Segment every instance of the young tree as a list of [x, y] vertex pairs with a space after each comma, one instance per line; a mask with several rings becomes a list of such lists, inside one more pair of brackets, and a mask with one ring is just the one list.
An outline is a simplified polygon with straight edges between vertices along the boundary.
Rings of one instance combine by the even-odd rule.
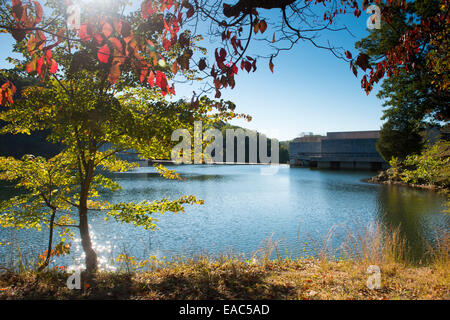
[[[115, 190], [120, 186], [104, 175], [103, 171], [122, 171], [132, 169], [134, 165], [121, 160], [118, 153], [133, 148], [145, 158], [154, 159], [167, 157], [174, 143], [170, 140], [173, 129], [192, 127], [193, 120], [214, 121], [218, 119], [226, 121], [236, 116], [233, 103], [215, 102], [205, 98], [189, 103], [184, 101], [166, 102], [164, 95], [174, 93], [174, 87], [169, 85], [167, 79], [173, 75], [177, 58], [196, 48], [193, 43], [194, 39], [184, 40], [181, 36], [170, 45], [164, 44], [163, 13], [155, 13], [154, 21], [143, 20], [142, 16], [134, 13], [121, 17], [121, 6], [98, 7], [77, 32], [80, 38], [74, 38], [75, 32], [65, 29], [65, 7], [58, 1], [49, 1], [48, 5], [53, 9], [51, 16], [44, 19], [38, 2], [29, 2], [30, 7], [26, 7], [19, 1], [13, 1], [13, 14], [23, 33], [17, 35], [17, 28], [12, 31], [18, 42], [14, 49], [23, 54], [27, 62], [15, 61], [17, 69], [37, 76], [43, 81], [37, 86], [31, 86], [23, 90], [21, 97], [14, 102], [8, 101], [9, 108], [0, 113], [0, 120], [7, 122], [1, 133], [19, 134], [39, 130], [50, 130], [48, 140], [63, 145], [63, 152], [50, 159], [26, 157], [21, 160], [10, 158], [0, 158], [1, 179], [14, 181], [25, 193], [2, 204], [0, 222], [2, 226], [41, 228], [42, 224], [50, 227], [49, 251], [44, 265], [48, 263], [54, 226], [78, 227], [86, 260], [87, 271], [94, 272], [97, 268], [97, 257], [93, 248], [89, 232], [88, 218], [91, 211], [104, 211], [109, 218], [150, 229], [155, 228], [153, 213], [170, 211], [177, 212], [184, 210], [182, 205], [203, 203], [191, 195], [175, 200], [146, 201], [139, 203], [108, 203], [99, 198], [99, 191], [104, 188]], [[176, 177], [170, 171], [158, 168], [164, 177]], [[76, 220], [68, 220], [74, 209], [77, 214]], [[48, 29], [36, 28], [36, 23], [43, 23]], [[169, 68], [168, 61], [175, 61]], [[160, 48], [165, 53], [157, 53]], [[51, 35], [48, 39], [44, 32]]]
[[[72, 78], [73, 86], [67, 81], [57, 80], [48, 81], [45, 87], [31, 87], [24, 91], [22, 98], [17, 100], [11, 108], [1, 114], [1, 119], [9, 123], [3, 128], [3, 132], [20, 133], [38, 129], [50, 130], [49, 140], [64, 145], [64, 151], [51, 159], [24, 157], [21, 161], [13, 158], [0, 158], [1, 179], [19, 182], [16, 186], [27, 192], [4, 203], [0, 215], [0, 223], [5, 226], [40, 228], [42, 223], [49, 225], [51, 234], [56, 219], [66, 219], [74, 208], [78, 214], [78, 222], [69, 225], [79, 229], [83, 249], [86, 255], [86, 266], [89, 271], [95, 271], [97, 267], [97, 259], [90, 240], [88, 220], [90, 211], [103, 211], [117, 221], [129, 223], [149, 229], [153, 229], [155, 220], [151, 214], [168, 211], [177, 212], [183, 210], [183, 204], [202, 203], [193, 196], [183, 197], [177, 200], [146, 201], [139, 203], [108, 203], [99, 198], [99, 190], [106, 189], [117, 190], [120, 186], [101, 172], [106, 171], [123, 171], [131, 169], [134, 165], [122, 160], [116, 154], [131, 149], [137, 150], [145, 158], [167, 158], [173, 144], [170, 140], [172, 130], [182, 127], [191, 128], [193, 120], [205, 120], [205, 113], [212, 103], [202, 100], [199, 108], [193, 109], [190, 104], [183, 102], [168, 103], [155, 93], [147, 89], [131, 89], [116, 97], [111, 95], [99, 96], [94, 79], [86, 73], [85, 77]], [[223, 119], [232, 117], [231, 113], [222, 112]], [[105, 145], [110, 146], [104, 151], [99, 151]], [[70, 90], [70, 94], [64, 90]]]

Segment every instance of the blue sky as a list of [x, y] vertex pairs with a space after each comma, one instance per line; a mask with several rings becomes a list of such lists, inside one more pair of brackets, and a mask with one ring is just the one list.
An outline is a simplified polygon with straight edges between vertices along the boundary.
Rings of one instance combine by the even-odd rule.
[[[270, 137], [285, 140], [295, 138], [301, 132], [311, 132], [323, 134], [330, 131], [376, 130], [381, 127], [382, 101], [376, 98], [376, 88], [368, 97], [360, 86], [360, 80], [353, 75], [347, 62], [337, 59], [328, 51], [315, 48], [310, 43], [299, 43], [291, 51], [284, 51], [274, 60], [275, 68], [273, 74], [269, 69], [267, 60], [259, 60], [257, 72], [248, 74], [244, 71], [240, 71], [236, 79], [236, 87], [232, 90], [223, 90], [222, 98], [233, 101], [237, 106], [236, 112], [250, 114], [254, 120], [250, 122], [243, 120], [233, 120], [232, 123], [265, 133]], [[344, 31], [331, 35], [333, 44], [344, 47], [355, 54], [354, 43], [368, 34], [366, 27], [366, 20], [369, 16], [363, 12], [359, 19], [348, 14], [342, 21], [351, 31], [355, 37]], [[9, 35], [0, 34], [0, 67], [4, 68], [9, 66], [5, 60], [10, 54], [13, 42]], [[190, 96], [193, 88], [182, 84], [176, 84], [177, 97]], [[261, 49], [260, 44], [256, 44], [250, 49], [257, 53]], [[203, 44], [207, 48], [214, 48], [218, 45], [211, 46], [206, 39]], [[275, 13], [271, 13], [268, 18], [275, 17]], [[324, 35], [323, 40], [328, 39], [329, 35]], [[272, 35], [270, 28], [266, 32]]]

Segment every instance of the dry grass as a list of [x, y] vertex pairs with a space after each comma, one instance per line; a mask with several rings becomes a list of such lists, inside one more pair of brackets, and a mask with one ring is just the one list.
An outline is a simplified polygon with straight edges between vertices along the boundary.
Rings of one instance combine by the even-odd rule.
[[100, 272], [91, 279], [83, 281], [82, 290], [70, 290], [66, 288], [67, 273], [59, 272], [8, 274], [0, 274], [0, 298], [5, 299], [187, 299], [369, 299], [450, 299], [449, 276], [449, 267], [409, 267], [402, 264], [391, 264], [381, 267], [382, 288], [378, 290], [367, 289], [366, 282], [369, 275], [366, 272], [368, 265], [346, 261], [329, 261], [325, 264], [316, 259], [282, 260], [271, 261], [261, 264], [249, 264], [240, 260], [231, 260], [221, 263], [204, 258], [200, 258], [146, 272], [118, 273]]

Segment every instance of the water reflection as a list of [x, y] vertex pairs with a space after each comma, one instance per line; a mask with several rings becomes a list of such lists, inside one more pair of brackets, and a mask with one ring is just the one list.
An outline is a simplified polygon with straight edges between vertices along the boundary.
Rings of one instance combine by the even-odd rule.
[[400, 186], [393, 186], [385, 185], [380, 187], [377, 196], [377, 219], [391, 230], [399, 230], [401, 235], [405, 239], [408, 250], [409, 258], [415, 260], [419, 259], [423, 257], [422, 253], [426, 251], [428, 245], [433, 245], [437, 236], [444, 231], [448, 231], [450, 220], [448, 215], [438, 213], [444, 209], [442, 205], [444, 200], [438, 193]]

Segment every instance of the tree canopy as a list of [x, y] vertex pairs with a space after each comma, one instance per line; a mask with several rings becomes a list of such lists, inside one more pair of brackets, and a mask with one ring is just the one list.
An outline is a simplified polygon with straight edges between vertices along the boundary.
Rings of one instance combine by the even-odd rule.
[[[124, 73], [128, 79], [158, 86], [164, 94], [175, 91], [174, 85], [167, 81], [167, 74], [186, 73], [187, 79], [210, 79], [207, 89], [215, 91], [216, 97], [220, 98], [222, 88], [234, 87], [239, 69], [249, 72], [257, 70], [257, 60], [266, 57], [269, 61], [269, 68], [274, 72], [274, 59], [281, 51], [288, 50], [303, 41], [309, 42], [318, 48], [327, 49], [339, 58], [349, 61], [355, 76], [360, 68], [365, 74], [361, 81], [362, 87], [369, 94], [374, 84], [401, 71], [412, 72], [424, 66], [431, 72], [434, 84], [445, 91], [448, 85], [448, 10], [449, 0], [434, 1], [376, 0], [376, 4], [382, 7], [381, 17], [383, 25], [391, 26], [393, 30], [391, 43], [375, 59], [362, 52], [354, 58], [350, 51], [335, 47], [327, 42], [320, 42], [320, 33], [327, 31], [342, 31], [347, 29], [337, 23], [339, 15], [350, 14], [359, 17], [372, 1], [364, 0], [361, 7], [356, 1], [316, 0], [266, 0], [262, 1], [248, 0], [184, 0], [142, 1], [139, 9], [134, 12], [126, 9], [126, 2], [122, 0], [111, 0], [103, 7], [97, 3], [86, 4], [77, 30], [68, 30], [66, 22], [73, 18], [66, 10], [76, 2], [59, 0], [47, 1], [45, 8], [52, 10], [53, 16], [49, 19], [44, 16], [44, 9], [40, 1], [23, 0], [12, 0], [12, 6], [2, 0], [0, 8], [1, 21], [0, 29], [11, 34], [20, 43], [27, 47], [31, 54], [26, 67], [28, 72], [36, 72], [41, 77], [56, 73], [61, 62], [53, 56], [56, 50], [71, 50], [77, 57], [74, 67], [89, 65], [93, 68], [102, 69], [108, 81], [115, 84]], [[200, 36], [198, 25], [204, 21], [210, 26], [207, 32], [217, 44], [213, 62], [195, 55], [191, 43]], [[0, 93], [1, 103], [11, 103], [15, 88], [12, 82], [4, 78]], [[261, 41], [273, 50], [270, 55], [262, 57], [249, 46], [252, 41]], [[395, 20], [399, 10], [406, 14], [408, 23], [397, 30]], [[417, 64], [417, 59], [425, 51], [427, 55], [425, 65]], [[279, 13], [268, 18], [269, 11]], [[83, 50], [74, 49], [81, 44]], [[69, 40], [72, 46], [65, 46]], [[433, 12], [428, 9], [433, 6]]]
[[[423, 45], [422, 50], [417, 50], [412, 57], [414, 69], [406, 64], [384, 79], [377, 96], [384, 101], [385, 110], [382, 119], [387, 121], [382, 128], [377, 146], [379, 151], [388, 162], [393, 156], [403, 159], [410, 154], [419, 153], [424, 145], [424, 130], [426, 126], [438, 126], [444, 121], [448, 121], [450, 114], [449, 94], [442, 82], [434, 69], [429, 67], [430, 61], [435, 60], [435, 55], [443, 49], [433, 45], [433, 34], [426, 34], [421, 41]], [[406, 34], [421, 24], [440, 15], [445, 5], [440, 1], [427, 1], [418, 0], [410, 2], [407, 6], [389, 7], [389, 15], [385, 16], [385, 23], [381, 24], [381, 28], [372, 30], [369, 36], [356, 43], [356, 48], [368, 58], [368, 63], [375, 64], [386, 58], [386, 53], [399, 45], [399, 35]], [[383, 4], [381, 9], [384, 13], [387, 5]]]

